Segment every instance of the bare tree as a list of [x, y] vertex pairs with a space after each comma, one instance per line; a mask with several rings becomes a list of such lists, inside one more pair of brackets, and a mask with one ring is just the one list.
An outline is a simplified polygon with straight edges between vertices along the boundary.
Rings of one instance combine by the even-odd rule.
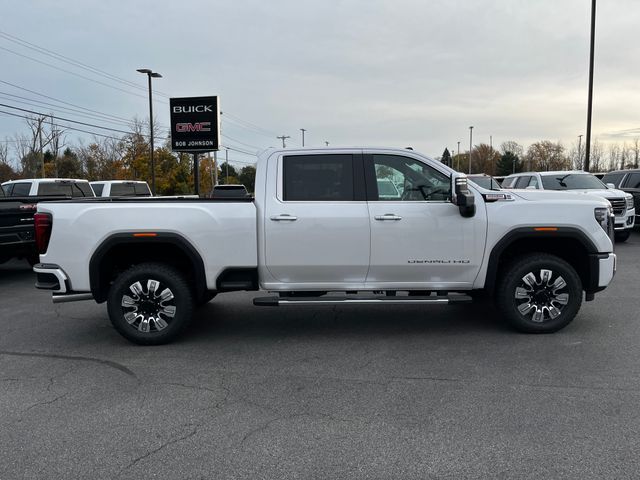
[[9, 154], [8, 143], [10, 142], [6, 138], [4, 142], [0, 141], [0, 164], [8, 165], [8, 158], [9, 160], [8, 152]]
[[524, 148], [520, 144], [515, 141], [507, 141], [502, 143], [500, 147], [501, 154], [505, 154], [509, 152], [515, 155], [519, 158], [523, 158]]
[[599, 140], [595, 139], [594, 140], [591, 147], [590, 156], [590, 161], [591, 171], [596, 172], [601, 172], [605, 169], [603, 151], [602, 145], [597, 141]]
[[632, 168], [638, 168], [640, 163], [640, 138], [636, 137], [633, 141], [633, 143], [631, 149], [633, 163]]
[[620, 157], [620, 147], [616, 144], [610, 144], [608, 148], [608, 169], [609, 171], [618, 169]]
[[61, 128], [61, 127], [54, 123], [54, 116], [50, 117], [49, 130], [47, 136], [49, 140], [49, 149], [52, 155], [54, 164], [55, 176], [58, 177], [58, 159], [60, 154], [60, 150], [63, 149], [66, 144], [65, 141], [65, 129]]

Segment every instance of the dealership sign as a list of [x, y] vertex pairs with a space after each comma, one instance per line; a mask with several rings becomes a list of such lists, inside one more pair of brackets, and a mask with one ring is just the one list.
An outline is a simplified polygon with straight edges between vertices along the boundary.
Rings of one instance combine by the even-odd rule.
[[171, 143], [173, 151], [198, 152], [214, 151], [219, 149], [219, 100], [217, 96], [202, 97], [170, 98]]

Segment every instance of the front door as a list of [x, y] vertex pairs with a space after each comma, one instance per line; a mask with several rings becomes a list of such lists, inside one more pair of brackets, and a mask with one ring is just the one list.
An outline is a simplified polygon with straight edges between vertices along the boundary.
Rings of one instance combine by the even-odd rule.
[[266, 286], [277, 289], [278, 283], [286, 284], [286, 288], [345, 289], [363, 286], [369, 264], [370, 238], [369, 214], [365, 197], [362, 158], [360, 153], [284, 155], [277, 159], [277, 166], [270, 163], [269, 168], [276, 166], [277, 172], [273, 171], [269, 178], [277, 183], [277, 189], [271, 195], [267, 189], [266, 209], [264, 216], [265, 248], [265, 263], [268, 272], [276, 282], [266, 282]]
[[450, 176], [446, 171], [437, 170], [415, 157], [399, 155], [374, 154], [365, 156], [365, 163], [371, 232], [371, 260], [366, 286], [388, 288], [392, 285], [399, 289], [406, 288], [458, 288], [465, 289], [471, 287], [481, 265], [486, 235], [486, 215], [483, 202], [476, 199], [476, 216], [467, 219], [460, 215], [458, 207], [451, 203]]

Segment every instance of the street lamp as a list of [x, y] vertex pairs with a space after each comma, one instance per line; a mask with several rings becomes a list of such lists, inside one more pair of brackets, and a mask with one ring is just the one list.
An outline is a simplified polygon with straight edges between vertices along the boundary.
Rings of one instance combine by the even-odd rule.
[[154, 150], [154, 141], [153, 118], [152, 91], [152, 78], [162, 78], [162, 75], [149, 69], [142, 68], [137, 70], [137, 72], [148, 75], [149, 110], [150, 124], [150, 151], [151, 173], [151, 177], [152, 183], [151, 187], [152, 195], [155, 195], [155, 173]]
[[305, 133], [307, 130], [303, 128], [300, 128], [300, 130], [302, 133], [302, 147], [306, 146], [305, 145]]

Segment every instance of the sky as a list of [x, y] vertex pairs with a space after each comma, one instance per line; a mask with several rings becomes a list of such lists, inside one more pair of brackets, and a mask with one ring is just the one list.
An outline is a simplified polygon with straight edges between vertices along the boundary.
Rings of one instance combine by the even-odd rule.
[[[228, 155], [233, 161], [250, 163], [256, 150], [281, 144], [276, 135], [291, 135], [288, 146], [300, 146], [301, 128], [306, 128], [306, 146], [335, 145], [411, 146], [431, 156], [440, 156], [445, 147], [469, 149], [469, 126], [473, 124], [473, 144], [515, 140], [526, 146], [542, 139], [562, 142], [569, 148], [586, 129], [589, 43], [590, 0], [209, 0], [155, 1], [31, 0], [27, 2], [0, 0], [0, 83], [0, 97], [0, 103], [40, 111], [113, 128], [126, 130], [125, 119], [148, 116], [146, 77], [134, 71], [142, 66], [161, 73], [163, 78], [154, 80], [156, 120], [163, 126], [169, 123], [168, 97], [218, 95], [221, 102], [223, 143], [234, 149]], [[599, 0], [597, 11], [593, 135], [603, 142], [629, 141], [640, 134], [640, 44], [636, 30], [640, 22], [639, 0]], [[42, 104], [29, 105], [16, 94], [37, 102], [59, 103], [31, 92], [43, 94], [91, 110], [118, 117], [112, 124]], [[10, 40], [17, 38], [98, 69], [135, 85], [128, 84], [70, 64]], [[22, 119], [0, 114], [0, 140], [26, 128]], [[69, 132], [70, 141], [91, 135]], [[112, 134], [92, 127], [86, 130]]]

